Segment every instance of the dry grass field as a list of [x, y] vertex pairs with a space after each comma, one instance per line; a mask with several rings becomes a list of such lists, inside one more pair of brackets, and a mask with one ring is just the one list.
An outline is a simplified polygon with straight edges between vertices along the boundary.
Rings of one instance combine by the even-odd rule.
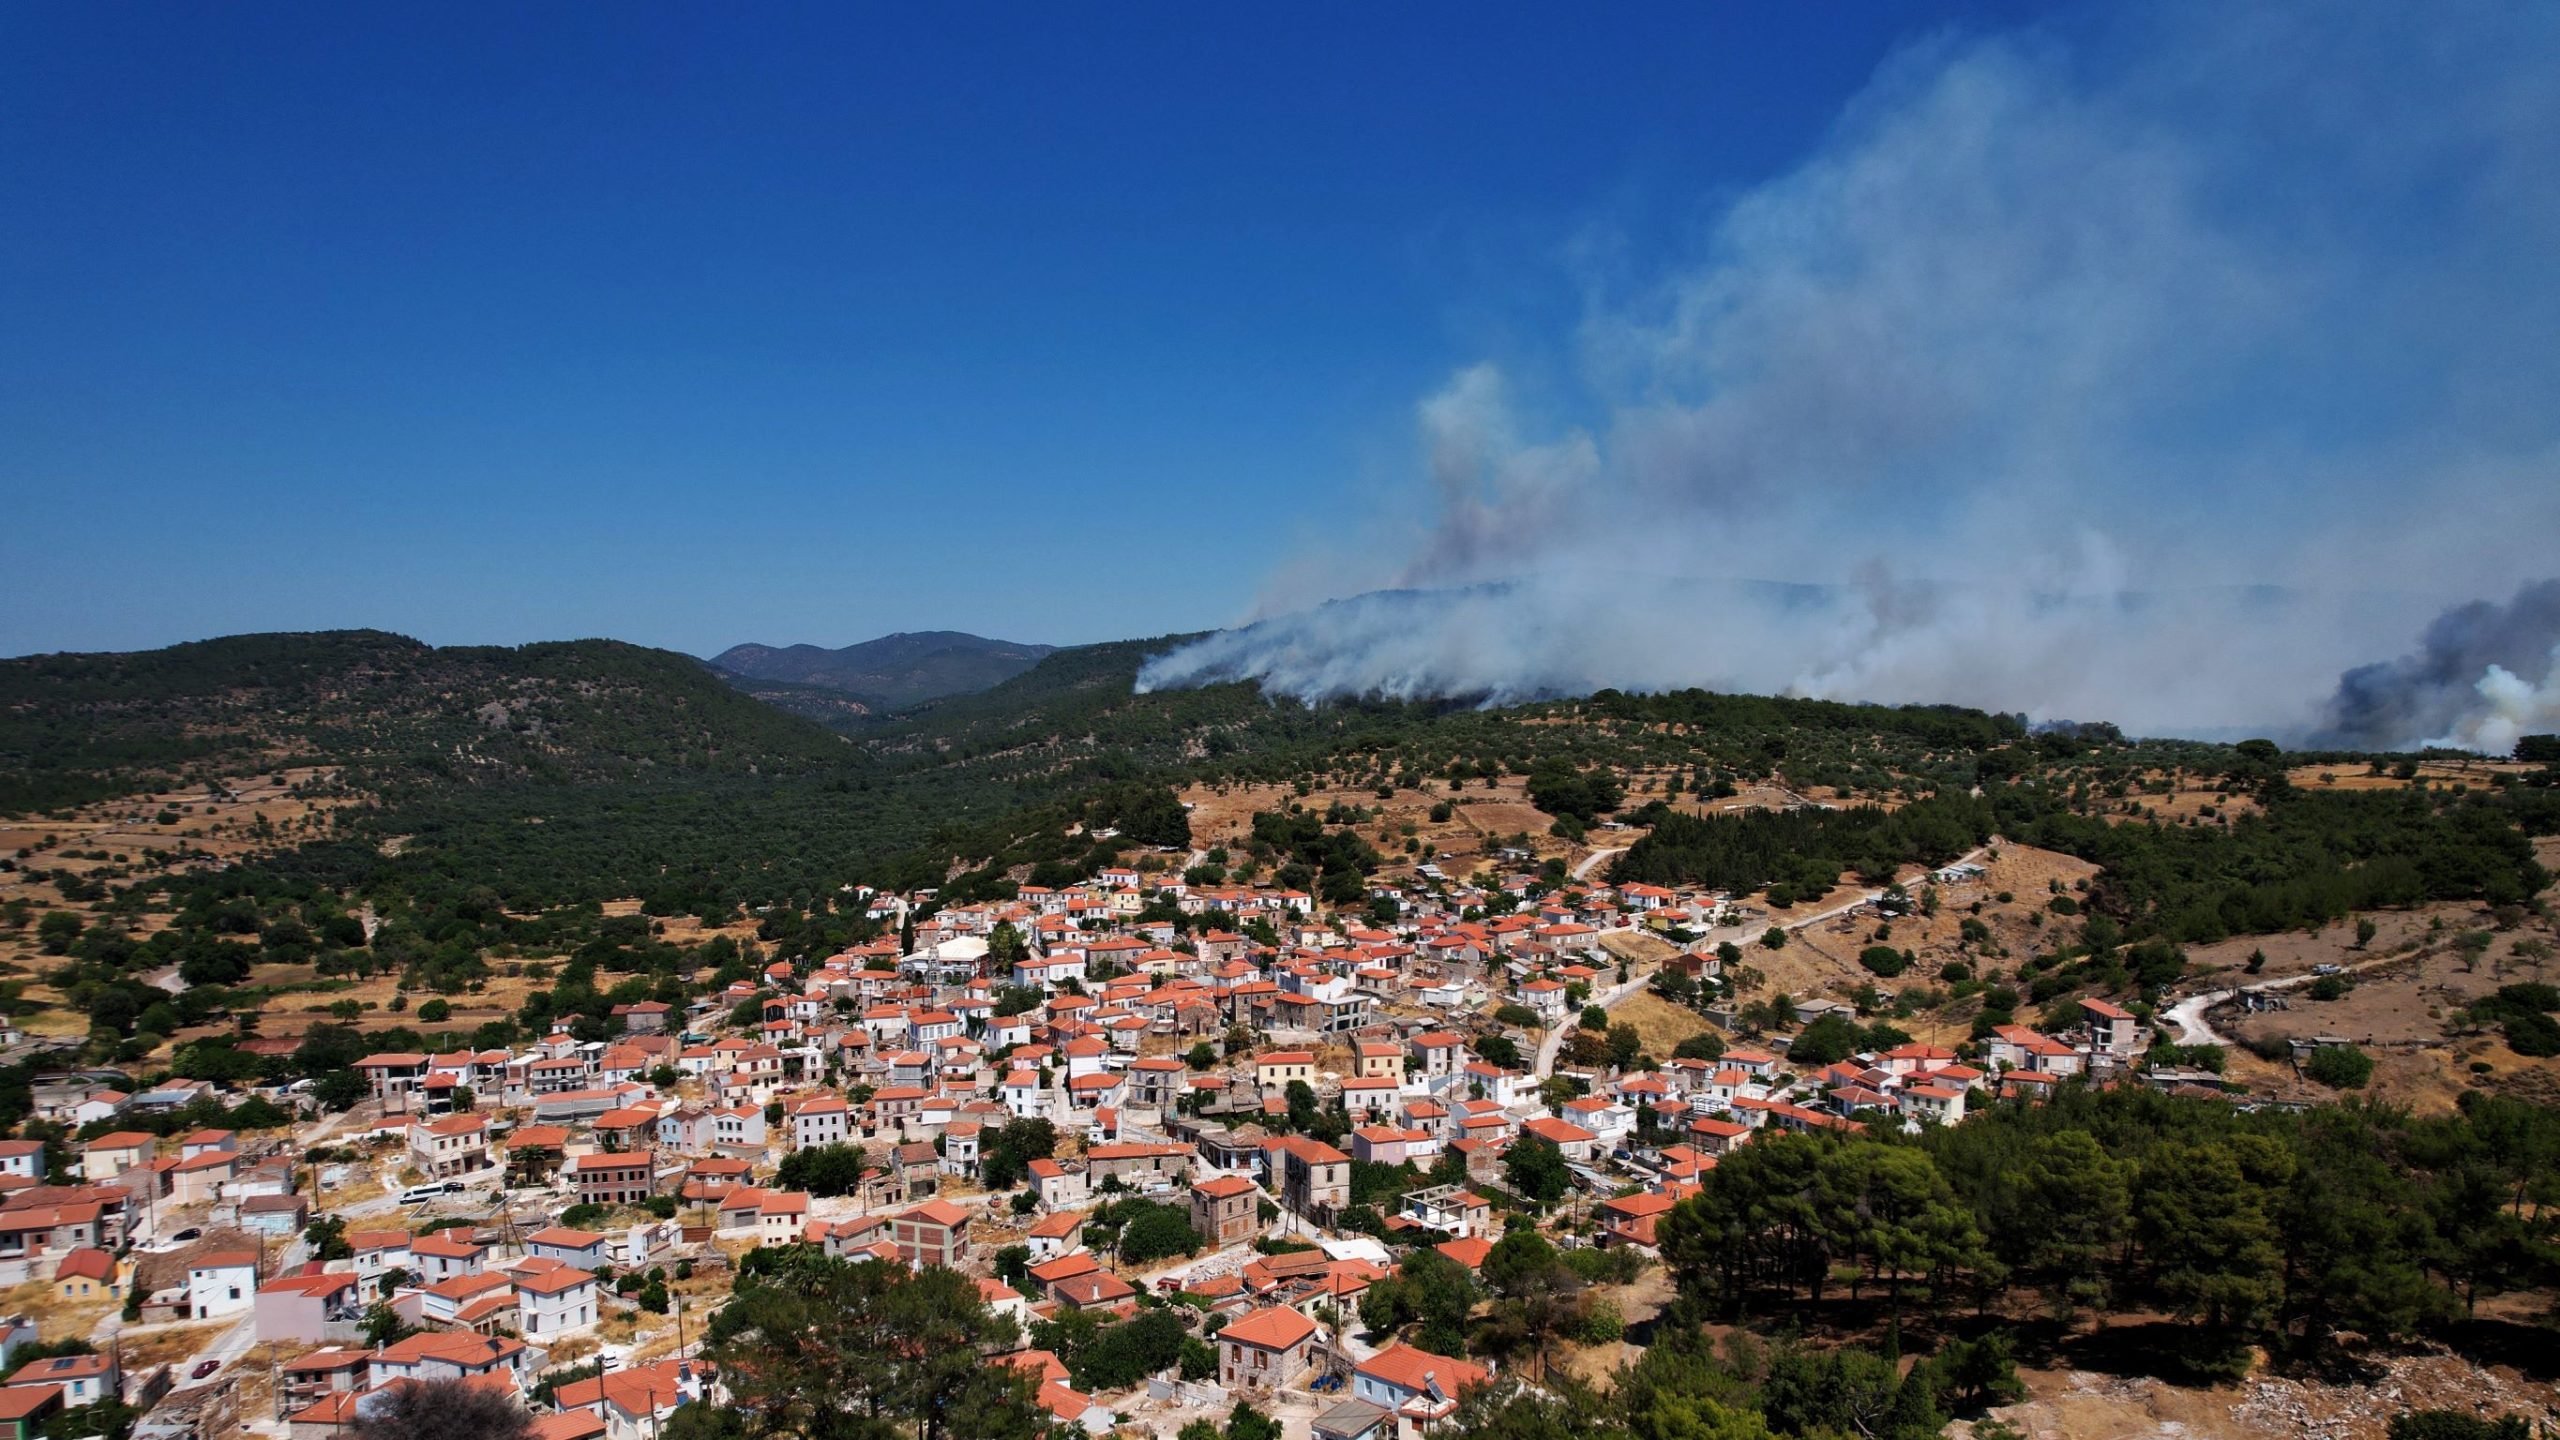
[[[1877, 943], [1914, 951], [1917, 963], [1893, 984], [1908, 985], [1931, 981], [1948, 960], [1968, 959], [1977, 966], [2004, 966], [2044, 944], [2053, 884], [2068, 892], [2097, 873], [2095, 867], [2066, 855], [2019, 845], [1994, 846], [1983, 858], [1984, 875], [1939, 888], [1936, 915], [1914, 914], [1888, 921], [1871, 912], [1841, 914], [1792, 932], [1788, 945], [1775, 952], [1747, 943], [1745, 963], [1763, 974], [1766, 990], [1797, 996], [1845, 995], [1877, 980], [1856, 959], [1862, 950]], [[1821, 898], [1778, 911], [1757, 900], [1748, 904], [1750, 932], [1828, 911], [1858, 900], [1867, 892], [1861, 885], [1840, 885]], [[1966, 919], [1978, 919], [1990, 933], [1990, 948], [1964, 946], [1961, 927]], [[1923, 887], [1906, 877], [1906, 888], [1921, 894]]]
[[[2460, 1023], [2458, 1012], [2510, 981], [2560, 980], [2560, 926], [2549, 918], [2508, 915], [2512, 928], [2498, 929], [2499, 917], [2473, 904], [2452, 903], [2369, 913], [2377, 931], [2369, 942], [2358, 943], [2353, 919], [2310, 931], [2237, 938], [2189, 950], [2190, 969], [2200, 977], [2190, 988], [2215, 988], [2305, 977], [2324, 964], [2343, 967], [2352, 985], [2337, 999], [2315, 1000], [2303, 984], [2282, 991], [2283, 1008], [2250, 1013], [2226, 1005], [2207, 1017], [2217, 1031], [2236, 1040], [2335, 1036], [2359, 1044], [2377, 1062], [2371, 1096], [2422, 1113], [2443, 1113], [2468, 1089], [2485, 1088], [2545, 1103], [2560, 1103], [2560, 1057], [2525, 1057], [2511, 1051], [2497, 1031], [2475, 1032]], [[2296, 1099], [2330, 1098], [2331, 1093], [2297, 1075], [2288, 1061], [2262, 1061], [2236, 1045], [2229, 1050], [2229, 1075], [2265, 1092]], [[2544, 866], [2560, 865], [2560, 837], [2543, 837], [2535, 843]], [[2255, 974], [2246, 969], [2252, 954], [2264, 954], [2264, 963]], [[2462, 943], [2465, 935], [2486, 938], [2476, 949]]]
[[2503, 775], [2526, 773], [2538, 767], [2511, 761], [2480, 759], [2429, 760], [2418, 765], [2414, 776], [2406, 779], [2386, 773], [2373, 774], [2369, 767], [2305, 765], [2288, 770], [2288, 778], [2297, 788], [2357, 791], [2401, 789], [2416, 783], [2449, 784], [2482, 784]]
[[119, 1294], [107, 1293], [84, 1299], [64, 1299], [57, 1295], [51, 1279], [37, 1278], [10, 1288], [0, 1295], [0, 1307], [5, 1307], [5, 1313], [24, 1316], [36, 1324], [40, 1338], [47, 1343], [68, 1339], [90, 1337], [99, 1322], [122, 1307]]
[[1641, 1038], [1643, 1051], [1658, 1058], [1670, 1058], [1680, 1041], [1713, 1028], [1707, 1020], [1696, 1012], [1660, 999], [1649, 992], [1641, 991], [1618, 1003], [1610, 1012], [1612, 1021], [1633, 1025]]
[[[1252, 816], [1258, 812], [1285, 812], [1292, 803], [1319, 815], [1335, 804], [1376, 812], [1354, 829], [1387, 857], [1379, 875], [1390, 880], [1409, 877], [1419, 863], [1438, 863], [1451, 878], [1462, 879], [1481, 869], [1505, 868], [1496, 853], [1505, 842], [1526, 834], [1533, 858], [1526, 869], [1558, 857], [1572, 865], [1590, 852], [1547, 833], [1555, 817], [1527, 802], [1525, 780], [1514, 775], [1487, 787], [1479, 781], [1453, 791], [1436, 783], [1424, 791], [1400, 787], [1386, 800], [1364, 787], [1319, 787], [1302, 797], [1289, 785], [1191, 786], [1179, 796], [1191, 808], [1191, 833], [1195, 847], [1239, 846], [1249, 837]], [[1642, 831], [1595, 832], [1594, 839], [1609, 847], [1624, 846]], [[1451, 807], [1448, 819], [1434, 820], [1431, 813], [1442, 803]]]
[[2223, 793], [2218, 779], [2177, 772], [2150, 771], [2139, 778], [2131, 794], [2110, 802], [2101, 817], [2113, 824], [2147, 820], [2169, 823], [2228, 824], [2261, 808], [2253, 796]]
[[[225, 789], [139, 793], [75, 808], [56, 816], [0, 818], [0, 853], [16, 859], [18, 868], [0, 873], [0, 904], [24, 900], [35, 915], [56, 907], [84, 911], [89, 907], [66, 900], [52, 876], [56, 871], [115, 884], [150, 872], [156, 852], [165, 871], [181, 873], [227, 864], [329, 834], [334, 813], [352, 802], [352, 797], [322, 792], [333, 786], [339, 772], [332, 768], [303, 767], [229, 780]], [[21, 931], [0, 930], [0, 977], [40, 975], [48, 966], [30, 925]], [[34, 1034], [81, 1034], [87, 1029], [78, 1016], [50, 1012], [22, 1022]], [[146, 916], [135, 933], [145, 939], [165, 922]], [[56, 1000], [40, 983], [29, 988], [29, 999]]]

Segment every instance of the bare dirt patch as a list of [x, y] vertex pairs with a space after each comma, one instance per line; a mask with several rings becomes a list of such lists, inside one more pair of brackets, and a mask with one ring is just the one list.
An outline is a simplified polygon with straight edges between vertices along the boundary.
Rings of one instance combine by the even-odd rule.
[[[2313, 930], [2238, 937], [2188, 949], [2189, 975], [2216, 982], [2234, 984], [2308, 974], [2323, 963], [2349, 966], [2423, 946], [2465, 929], [2485, 928], [2490, 922], [2476, 904], [2449, 903], [2398, 910], [2370, 912]], [[2371, 941], [2359, 944], [2356, 935], [2357, 920], [2371, 920], [2377, 929]], [[2265, 957], [2261, 968], [2253, 973], [2246, 968], [2256, 954]]]
[[[2486, 926], [2485, 915], [2438, 930], [2422, 928], [2443, 915], [2412, 913], [2390, 917], [2419, 932], [2418, 948], [2379, 955], [2356, 952], [2332, 936], [2322, 952], [2319, 937], [2257, 937], [2260, 945], [2300, 939], [2286, 950], [2290, 965], [2325, 952], [2352, 968], [2346, 993], [2331, 1000], [2313, 1000], [2306, 985], [2270, 997], [2276, 1008], [2247, 1013], [2225, 1008], [2210, 1016], [2217, 1030], [2237, 1041], [2341, 1038], [2361, 1048], [2377, 1062], [2369, 1096], [2422, 1113], [2443, 1113], [2469, 1088], [2492, 1088], [2539, 1100], [2560, 1096], [2560, 1058], [2528, 1058], [2509, 1051], [2496, 1031], [2473, 1031], [2459, 1020], [2461, 1010], [2514, 981], [2541, 978], [2550, 968], [2515, 956], [2517, 939], [2533, 940], [2539, 932], [2492, 932], [2489, 947], [2474, 958], [2465, 955], [2454, 937]], [[2231, 1076], [2278, 1097], [2310, 1100], [2334, 1098], [2333, 1093], [2297, 1075], [2289, 1060], [2266, 1061], [2244, 1052], [2229, 1055]], [[2276, 970], [2276, 950], [2269, 948], [2268, 972]]]
[[1601, 934], [1599, 941], [1602, 949], [1614, 957], [1639, 967], [1659, 966], [1681, 953], [1680, 948], [1662, 936], [1640, 931], [1614, 931]]
[[2393, 1357], [2378, 1364], [2369, 1378], [2345, 1383], [2269, 1376], [2211, 1388], [2186, 1388], [2144, 1376], [2122, 1376], [2082, 1370], [2021, 1370], [2030, 1394], [2025, 1402], [1992, 1412], [2036, 1440], [2152, 1440], [2165, 1435], [2223, 1440], [2380, 1440], [2392, 1417], [2410, 1409], [2445, 1408], [2488, 1415], [2519, 1413], [2534, 1421], [2553, 1414], [2560, 1397], [2552, 1385], [2505, 1366], [2482, 1366], [2447, 1353]]
[[130, 1373], [192, 1357], [217, 1340], [231, 1328], [229, 1324], [217, 1321], [212, 1323], [176, 1326], [145, 1331], [124, 1331], [120, 1346], [123, 1366]]

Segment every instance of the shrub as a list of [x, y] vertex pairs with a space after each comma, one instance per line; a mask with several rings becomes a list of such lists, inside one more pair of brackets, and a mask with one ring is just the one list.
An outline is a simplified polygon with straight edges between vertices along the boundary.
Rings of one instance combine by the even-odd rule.
[[1580, 1343], [1593, 1345], [1613, 1343], [1623, 1338], [1626, 1328], [1622, 1314], [1614, 1302], [1605, 1298], [1594, 1298], [1574, 1323], [1574, 1338]]
[[2406, 1411], [2389, 1421], [2386, 1440], [2529, 1440], [2530, 1431], [2522, 1416], [2509, 1414], [2490, 1420], [2466, 1411], [2447, 1409]]
[[2317, 1047], [2305, 1063], [2305, 1072], [2311, 1079], [2335, 1089], [2357, 1089], [2369, 1083], [2374, 1067], [2374, 1061], [2357, 1047], [2349, 1045]]
[[2546, 1012], [2560, 1011], [2560, 986], [2542, 982], [2520, 982], [2502, 985], [2496, 993], [2498, 1001], [2507, 1006]]
[[1722, 1058], [1728, 1046], [1720, 1034], [1710, 1030], [1684, 1038], [1675, 1046], [1674, 1057], [1712, 1061]]
[[2501, 1025], [2507, 1045], [2520, 1056], [2545, 1057], [2560, 1055], [2560, 1022], [2547, 1014], [2528, 1012], [2510, 1015]]
[[1865, 948], [1859, 956], [1861, 965], [1871, 973], [1883, 978], [1892, 978], [1904, 972], [1910, 964], [1910, 956], [1887, 945], [1874, 945]]

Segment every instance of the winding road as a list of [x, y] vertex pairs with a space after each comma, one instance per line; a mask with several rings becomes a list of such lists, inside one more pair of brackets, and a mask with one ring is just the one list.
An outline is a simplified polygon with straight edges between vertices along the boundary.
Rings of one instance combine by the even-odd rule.
[[1625, 852], [1628, 847], [1621, 846], [1596, 850], [1576, 865], [1572, 873], [1572, 878], [1578, 881], [1588, 879], [1592, 871], [1603, 862], [1611, 857]]
[[[1880, 901], [1886, 892], [1883, 888], [1876, 888], [1825, 909], [1801, 916], [1792, 916], [1776, 923], [1776, 927], [1789, 932], [1800, 931]], [[1756, 927], [1747, 924], [1722, 926], [1708, 932], [1701, 942], [1711, 948], [1713, 943], [1728, 940], [1745, 944], [1756, 939], [1771, 927], [1764, 925]], [[1950, 866], [1974, 863], [2002, 842], [1995, 836], [1992, 841], [1948, 862]], [[1923, 876], [1934, 872], [1924, 869]]]
[[[1577, 1014], [1568, 1014], [1556, 1024], [1547, 1028], [1540, 1039], [1532, 1073], [1542, 1079], [1551, 1075], [1565, 1035], [1577, 1024]], [[1636, 974], [1625, 983], [1605, 991], [1594, 992], [1586, 1004], [1596, 1004], [1605, 1009], [1611, 1009], [1645, 987], [1650, 981], [1653, 971]]]

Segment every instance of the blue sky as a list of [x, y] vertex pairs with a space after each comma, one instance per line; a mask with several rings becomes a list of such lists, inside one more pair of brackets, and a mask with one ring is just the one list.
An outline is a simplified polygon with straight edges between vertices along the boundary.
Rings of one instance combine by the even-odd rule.
[[1087, 7], [156, 7], [46, 4], [0, 10], [0, 567], [0, 652], [138, 647], [248, 630], [377, 625], [448, 643], [608, 635], [706, 653], [738, 640], [841, 642], [931, 626], [1066, 643], [1224, 624], [1251, 610], [1276, 565], [1341, 542], [1419, 468], [1415, 405], [1479, 360], [1531, 378], [1559, 370], [1593, 274], [1643, 273], [1687, 252], [1717, 201], [1800, 164], [1889, 55], [1932, 37], [2012, 27], [2034, 7], [1865, 5], [1616, 6], [1601, 25], [1553, 6]]

